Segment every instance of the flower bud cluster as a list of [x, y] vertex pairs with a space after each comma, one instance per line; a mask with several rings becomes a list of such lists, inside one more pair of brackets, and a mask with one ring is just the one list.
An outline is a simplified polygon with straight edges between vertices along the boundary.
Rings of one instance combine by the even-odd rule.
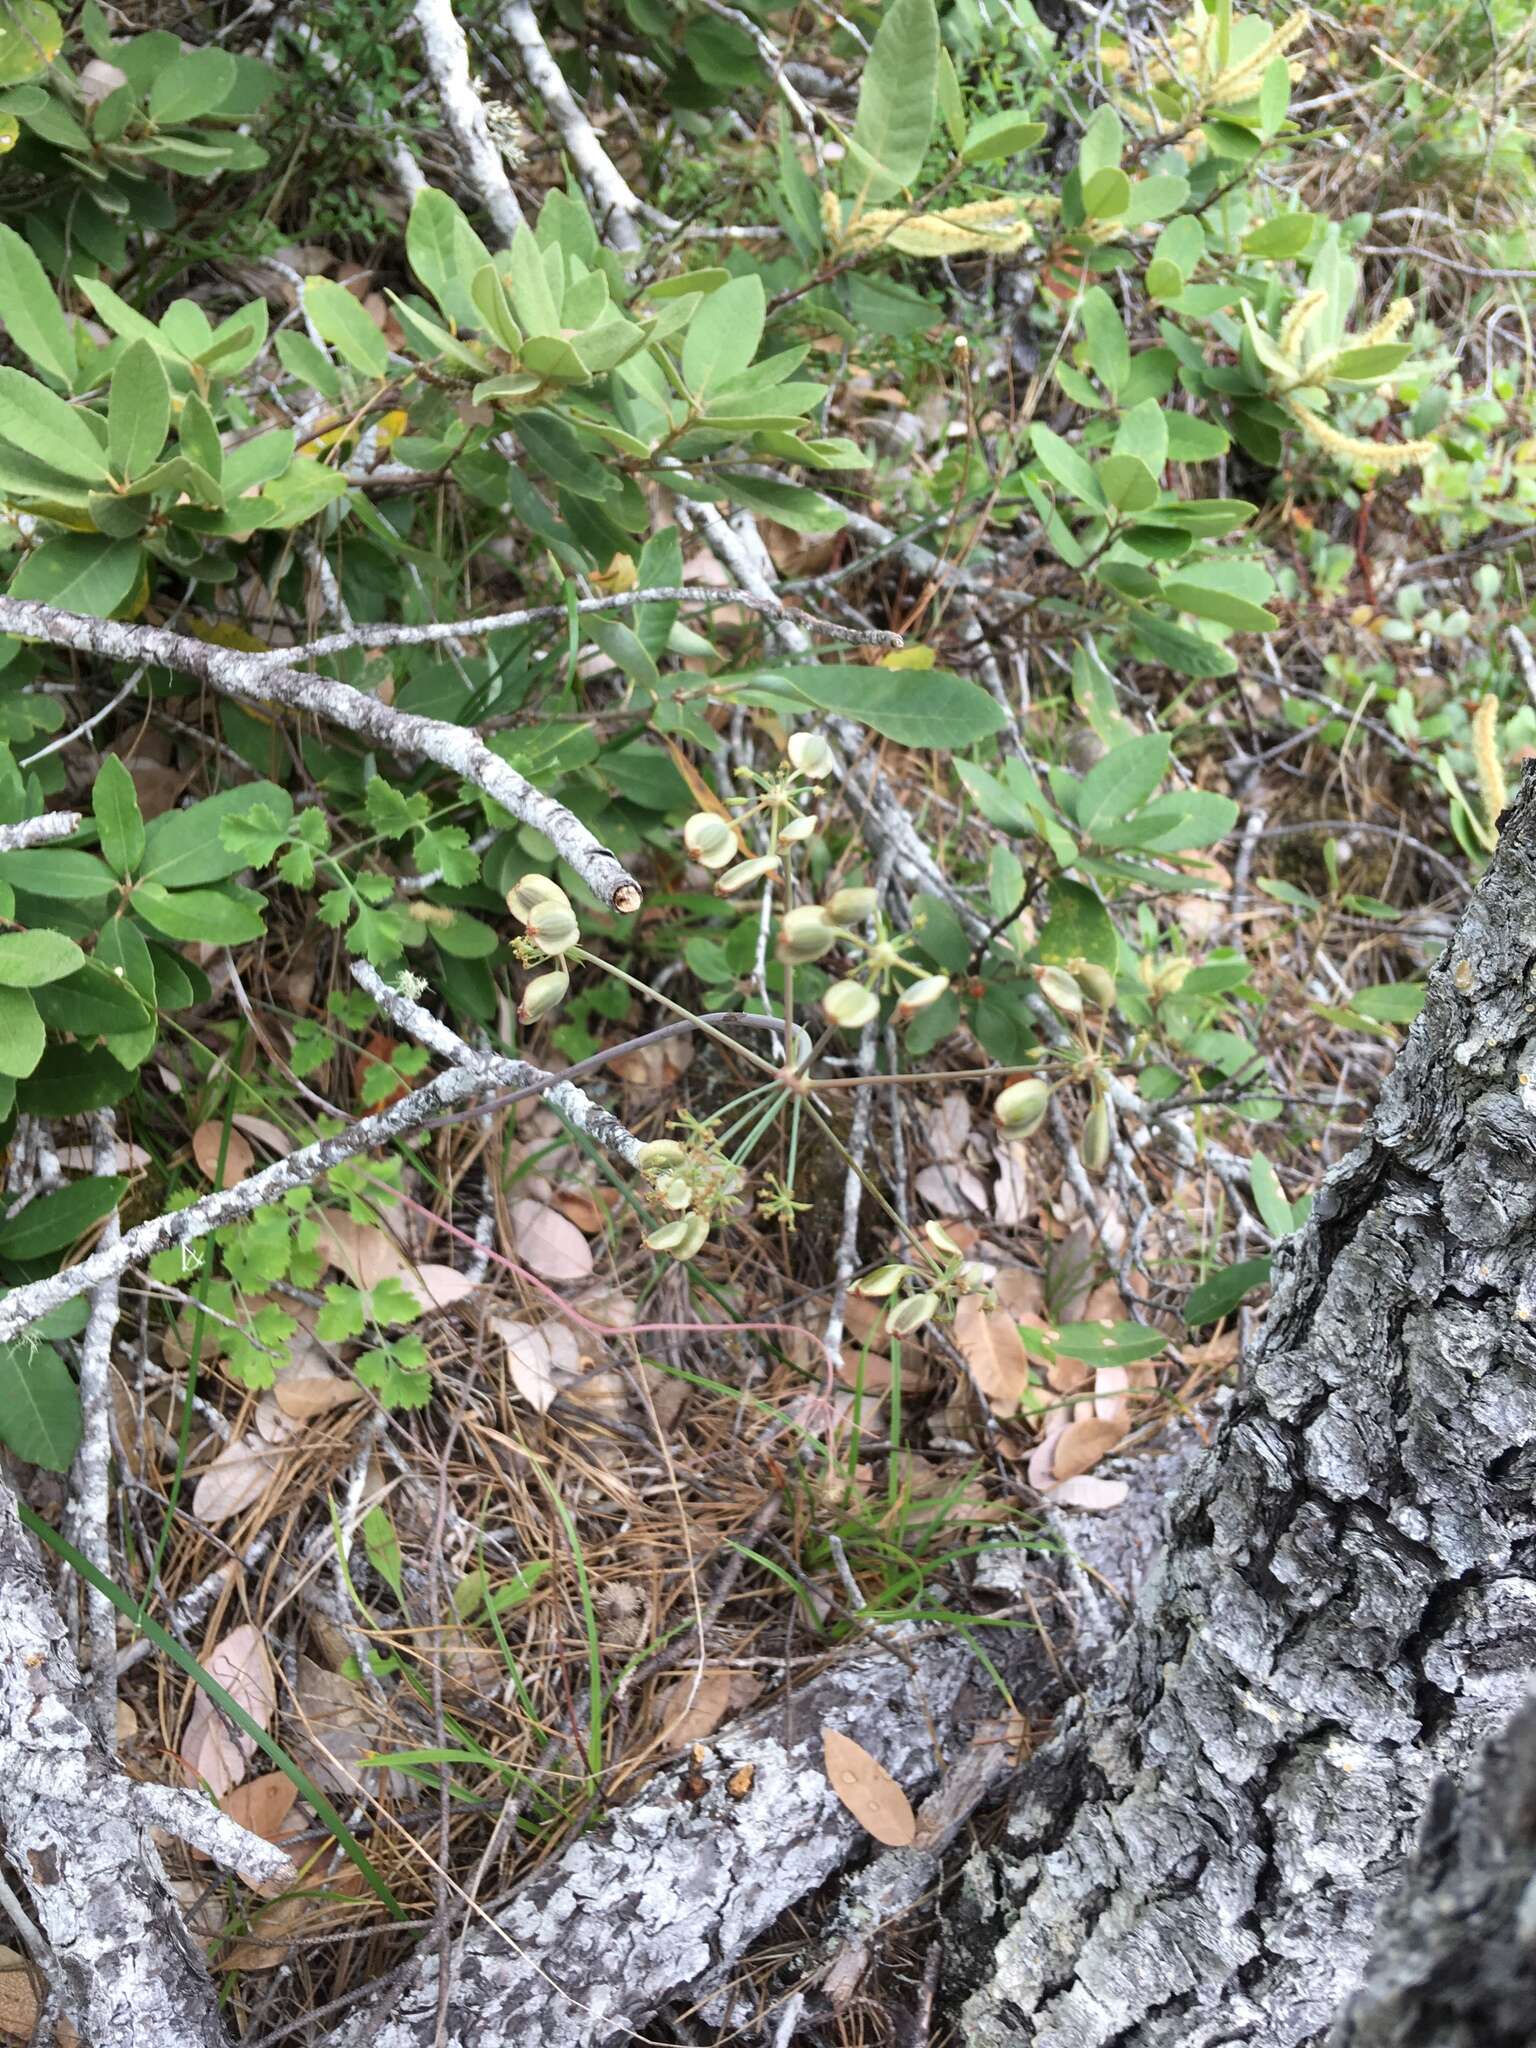
[[[758, 786], [757, 796], [730, 800], [739, 814], [733, 819], [723, 809], [695, 811], [685, 823], [682, 842], [691, 859], [718, 875], [716, 894], [732, 897], [782, 869], [784, 853], [815, 836], [819, 821], [805, 806], [812, 784], [826, 780], [837, 765], [829, 742], [817, 732], [796, 732], [788, 739], [788, 765], [769, 776], [752, 773], [750, 777]], [[757, 816], [767, 814], [772, 835], [771, 851], [747, 857], [743, 827]]]

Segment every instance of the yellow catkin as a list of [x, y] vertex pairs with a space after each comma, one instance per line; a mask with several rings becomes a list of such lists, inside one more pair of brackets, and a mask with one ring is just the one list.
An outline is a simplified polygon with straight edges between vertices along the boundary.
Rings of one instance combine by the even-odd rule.
[[1413, 301], [1405, 296], [1395, 301], [1384, 317], [1350, 343], [1350, 347], [1366, 347], [1388, 344], [1396, 340], [1412, 317]]
[[1380, 470], [1394, 471], [1425, 461], [1436, 445], [1432, 440], [1388, 443], [1363, 440], [1343, 433], [1303, 406], [1281, 399], [1286, 411], [1298, 427], [1328, 453], [1341, 460], [1369, 465]]
[[1497, 822], [1508, 802], [1508, 788], [1498, 748], [1498, 699], [1491, 691], [1482, 698], [1471, 722], [1472, 747], [1479, 791], [1485, 814], [1486, 830], [1482, 835], [1490, 847], [1495, 843]]
[[1300, 349], [1308, 327], [1327, 301], [1328, 293], [1321, 289], [1314, 289], [1303, 295], [1289, 311], [1279, 333], [1278, 344], [1281, 353], [1299, 366]]
[[1022, 248], [1032, 237], [1031, 214], [1050, 210], [1039, 201], [1009, 196], [927, 214], [910, 209], [881, 208], [865, 210], [844, 225], [835, 195], [823, 195], [823, 223], [833, 246], [842, 253], [887, 250], [923, 258], [941, 258], [981, 252], [1006, 253]]
[[1214, 104], [1233, 104], [1254, 95], [1262, 83], [1262, 74], [1272, 60], [1283, 53], [1307, 28], [1310, 17], [1303, 11], [1291, 17], [1249, 56], [1213, 79], [1208, 88], [1208, 97]]

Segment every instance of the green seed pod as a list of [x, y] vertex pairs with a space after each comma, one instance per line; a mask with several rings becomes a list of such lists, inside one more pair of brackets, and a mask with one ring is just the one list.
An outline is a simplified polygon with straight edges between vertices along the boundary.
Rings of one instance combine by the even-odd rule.
[[796, 769], [810, 780], [822, 781], [832, 774], [835, 762], [830, 744], [821, 734], [813, 732], [798, 732], [790, 737], [788, 744], [789, 758]]
[[844, 1029], [861, 1029], [878, 1014], [880, 1005], [874, 991], [851, 979], [831, 984], [822, 999], [822, 1008], [830, 1022]]
[[1101, 965], [1080, 960], [1073, 962], [1071, 971], [1080, 985], [1087, 1000], [1097, 1009], [1110, 1010], [1115, 1003], [1116, 989], [1114, 977]]
[[754, 857], [729, 868], [720, 877], [715, 886], [717, 894], [729, 896], [738, 893], [764, 877], [777, 872], [781, 865], [780, 857], [775, 854]]
[[662, 1139], [641, 1144], [636, 1157], [636, 1163], [643, 1172], [656, 1173], [682, 1164], [686, 1156], [686, 1149], [678, 1140]]
[[940, 1297], [934, 1292], [926, 1292], [905, 1298], [887, 1313], [886, 1324], [890, 1334], [898, 1337], [912, 1334], [931, 1320], [940, 1307]]
[[528, 1025], [536, 1022], [556, 1009], [563, 1001], [569, 990], [569, 974], [562, 966], [552, 971], [535, 977], [526, 985], [518, 1012], [520, 1021]]
[[840, 933], [820, 904], [809, 904], [790, 910], [781, 921], [777, 953], [781, 960], [793, 964], [806, 964], [819, 960], [839, 942]]
[[568, 903], [560, 904], [547, 902], [535, 905], [528, 920], [528, 936], [545, 952], [552, 955], [563, 954], [580, 941], [580, 930], [576, 918]]
[[708, 869], [716, 870], [724, 867], [737, 856], [738, 845], [736, 832], [727, 820], [714, 813], [700, 812], [692, 815], [685, 823], [683, 834], [684, 845], [690, 856]]
[[529, 923], [536, 908], [542, 905], [563, 906], [568, 912], [571, 908], [569, 899], [563, 890], [548, 877], [537, 874], [526, 874], [506, 894], [507, 906], [512, 915], [525, 925]]
[[877, 906], [877, 890], [866, 886], [850, 886], [836, 890], [826, 904], [827, 913], [834, 923], [846, 927], [858, 925], [874, 913]]
[[1029, 1136], [1043, 1123], [1050, 1100], [1050, 1089], [1044, 1081], [1035, 1077], [1027, 1077], [1011, 1084], [1000, 1092], [993, 1106], [993, 1114], [998, 1123], [1010, 1137], [1021, 1138]]
[[702, 1246], [708, 1234], [708, 1227], [704, 1218], [697, 1214], [690, 1214], [663, 1225], [645, 1237], [645, 1244], [654, 1251], [668, 1254], [681, 1262], [689, 1261]]
[[1080, 1144], [1080, 1154], [1085, 1168], [1092, 1173], [1102, 1172], [1110, 1157], [1111, 1137], [1108, 1106], [1101, 1098], [1094, 1102], [1085, 1121]]
[[851, 1291], [868, 1299], [884, 1299], [894, 1293], [908, 1277], [914, 1275], [915, 1269], [904, 1263], [891, 1263], [879, 1267], [853, 1284]]
[[949, 989], [949, 978], [944, 975], [930, 975], [917, 980], [903, 992], [896, 1003], [896, 1017], [903, 1021], [936, 1003]]
[[1082, 990], [1074, 976], [1059, 966], [1045, 966], [1034, 969], [1037, 986], [1049, 1002], [1064, 1015], [1071, 1017], [1081, 1016], [1084, 1007]]

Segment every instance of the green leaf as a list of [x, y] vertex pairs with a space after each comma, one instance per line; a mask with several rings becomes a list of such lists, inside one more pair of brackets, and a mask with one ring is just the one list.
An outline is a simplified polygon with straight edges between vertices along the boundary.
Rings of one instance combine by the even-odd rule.
[[1162, 595], [1175, 608], [1242, 632], [1266, 632], [1274, 630], [1279, 624], [1278, 616], [1235, 591], [1215, 588], [1205, 583], [1181, 578], [1163, 582]]
[[1309, 212], [1297, 211], [1278, 215], [1253, 227], [1242, 238], [1242, 251], [1246, 255], [1273, 260], [1286, 260], [1299, 256], [1310, 244], [1317, 225], [1316, 217]]
[[[1160, 1355], [1170, 1341], [1165, 1334], [1137, 1322], [1070, 1322], [1060, 1325], [1048, 1347], [1056, 1356], [1076, 1359], [1093, 1364], [1118, 1365], [1130, 1364]], [[1038, 1341], [1038, 1334], [1024, 1330], [1026, 1346], [1033, 1349]]]
[[[0, 1438], [19, 1459], [61, 1474], [69, 1471], [83, 1431], [79, 1390], [60, 1354], [51, 1345], [23, 1340], [0, 1344]], [[0, 29], [0, 55], [5, 47]]]
[[1045, 135], [1045, 124], [1028, 119], [1015, 111], [1005, 110], [985, 117], [973, 124], [960, 147], [962, 162], [973, 163], [993, 161], [1020, 154], [1036, 145]]
[[1413, 354], [1412, 344], [1386, 343], [1343, 350], [1327, 366], [1327, 380], [1370, 383], [1392, 374]]
[[164, 125], [195, 120], [217, 109], [234, 89], [237, 73], [236, 58], [230, 53], [211, 44], [185, 53], [156, 74], [149, 96], [149, 112], [157, 124]]
[[177, 423], [178, 443], [183, 455], [217, 487], [222, 483], [224, 458], [220, 433], [208, 407], [196, 393], [191, 393], [184, 399]]
[[245, 900], [223, 890], [187, 889], [172, 892], [158, 882], [144, 881], [135, 888], [133, 899], [134, 910], [157, 932], [176, 941], [229, 945], [241, 944], [260, 937], [265, 929], [260, 898]]
[[286, 791], [271, 782], [259, 782], [227, 789], [184, 810], [166, 813], [147, 824], [141, 867], [143, 875], [167, 887], [180, 889], [223, 880], [251, 862], [245, 846], [228, 847], [223, 836], [224, 821], [250, 813], [260, 805], [285, 831], [293, 819], [293, 801]]
[[42, 1058], [45, 1040], [44, 1028], [33, 998], [26, 990], [0, 987], [0, 1075], [20, 1080], [31, 1074]]
[[481, 317], [470, 292], [475, 273], [490, 260], [489, 252], [449, 194], [428, 186], [416, 196], [406, 228], [406, 248], [411, 270], [445, 315], [461, 328], [480, 329]]
[[877, 203], [917, 181], [932, 133], [937, 99], [940, 38], [934, 0], [895, 0], [883, 15], [864, 66], [853, 133], [846, 189], [858, 193], [866, 203]]
[[0, 987], [15, 989], [32, 989], [72, 974], [86, 958], [78, 945], [60, 933], [44, 928], [0, 934]]
[[157, 352], [144, 340], [132, 342], [118, 360], [111, 379], [108, 410], [108, 457], [116, 474], [127, 481], [139, 476], [153, 465], [165, 441], [171, 418], [171, 395], [168, 379]]
[[1114, 453], [1099, 460], [1094, 469], [1107, 502], [1121, 512], [1133, 515], [1144, 512], [1157, 503], [1160, 493], [1157, 479], [1143, 461], [1132, 455]]
[[0, 15], [0, 87], [14, 85], [37, 76], [58, 56], [63, 40], [63, 31], [58, 11], [45, 0], [6, 0]]
[[747, 477], [731, 471], [717, 472], [716, 480], [731, 500], [800, 534], [823, 534], [839, 532], [847, 523], [847, 514], [841, 506], [817, 491], [774, 479]]
[[1350, 1001], [1350, 1006], [1361, 1015], [1375, 1022], [1403, 1024], [1411, 1023], [1422, 1010], [1426, 992], [1423, 984], [1408, 982], [1368, 986], [1356, 991]]
[[59, 305], [55, 289], [33, 250], [12, 227], [0, 224], [0, 316], [13, 341], [35, 365], [69, 388], [76, 375], [76, 353], [70, 326]]
[[1124, 172], [1113, 166], [1097, 171], [1083, 186], [1082, 204], [1087, 219], [1117, 220], [1129, 210], [1132, 193], [1130, 181]]
[[966, 124], [961, 87], [952, 57], [947, 49], [940, 45], [936, 83], [936, 99], [941, 116], [953, 147], [958, 151], [962, 149], [966, 139]]
[[1089, 835], [1104, 825], [1120, 822], [1152, 795], [1167, 769], [1171, 742], [1166, 734], [1152, 733], [1135, 737], [1110, 750], [1083, 778], [1077, 796], [1077, 823]]
[[389, 351], [383, 334], [351, 292], [332, 280], [313, 275], [304, 282], [304, 307], [317, 330], [351, 367], [366, 376], [382, 379], [388, 375]]
[[7, 592], [12, 598], [33, 600], [73, 612], [106, 619], [128, 600], [138, 583], [143, 561], [142, 549], [134, 539], [112, 539], [100, 534], [71, 534], [47, 541], [26, 556], [12, 578]]
[[1104, 497], [1093, 471], [1080, 454], [1051, 429], [1037, 423], [1031, 427], [1031, 443], [1036, 457], [1052, 478], [1080, 502], [1096, 510], [1104, 509]]
[[114, 1037], [141, 1033], [153, 1026], [153, 1006], [128, 985], [126, 974], [120, 979], [104, 961], [94, 957], [84, 961], [73, 974], [37, 989], [34, 999], [45, 1026], [81, 1039], [99, 1036]]
[[1038, 941], [1038, 956], [1043, 963], [1064, 966], [1078, 958], [1114, 973], [1119, 964], [1119, 940], [1109, 913], [1092, 888], [1061, 878], [1053, 878], [1049, 886], [1049, 917]]
[[1186, 790], [1153, 799], [1122, 824], [1101, 824], [1095, 835], [1098, 846], [1110, 850], [1128, 849], [1157, 854], [1172, 854], [1213, 844], [1228, 836], [1237, 821], [1238, 807], [1234, 800], [1217, 792]]
[[945, 670], [889, 671], [876, 668], [795, 666], [771, 672], [784, 677], [802, 699], [826, 711], [851, 718], [898, 744], [911, 747], [942, 750], [964, 746], [999, 731], [1006, 723], [1005, 715], [985, 689]]
[[610, 497], [616, 485], [612, 470], [583, 447], [571, 426], [553, 413], [535, 411], [518, 414], [513, 425], [518, 440], [539, 470], [579, 498], [597, 501]]
[[1088, 353], [1088, 364], [1111, 395], [1121, 391], [1130, 368], [1130, 350], [1121, 315], [1107, 292], [1101, 286], [1094, 286], [1084, 294], [1080, 311]]
[[684, 339], [681, 364], [685, 385], [698, 397], [717, 390], [747, 369], [756, 355], [766, 318], [766, 302], [761, 278], [752, 275], [736, 278], [709, 296], [691, 321]]
[[1171, 174], [1158, 174], [1137, 179], [1131, 186], [1129, 202], [1123, 213], [1123, 226], [1134, 227], [1174, 215], [1189, 197], [1189, 182], [1185, 177]]
[[1120, 118], [1112, 106], [1106, 103], [1098, 109], [1085, 130], [1077, 166], [1079, 177], [1085, 189], [1092, 177], [1102, 170], [1119, 166], [1124, 148], [1124, 130]]
[[108, 473], [105, 451], [83, 415], [37, 380], [13, 368], [0, 368], [0, 438], [65, 476], [95, 483], [106, 481]]
[[1185, 1304], [1184, 1320], [1191, 1329], [1227, 1316], [1251, 1292], [1269, 1281], [1272, 1260], [1267, 1255], [1238, 1263], [1211, 1275], [1192, 1290]]
[[1147, 399], [1126, 413], [1121, 419], [1112, 447], [1113, 456], [1135, 458], [1155, 477], [1159, 476], [1167, 460], [1169, 436], [1168, 421], [1163, 408], [1155, 400]]
[[1238, 663], [1228, 650], [1187, 629], [1158, 618], [1138, 608], [1134, 611], [1132, 621], [1136, 638], [1148, 651], [1143, 658], [1161, 662], [1178, 673], [1198, 679], [1225, 676], [1235, 672]]
[[87, 903], [108, 898], [116, 884], [110, 869], [92, 853], [71, 848], [42, 847], [0, 853], [0, 882], [35, 897], [73, 903]]
[[1230, 448], [1230, 437], [1224, 429], [1213, 421], [1180, 412], [1167, 412], [1159, 408], [1166, 436], [1168, 460], [1179, 462], [1198, 462], [1216, 459]]
[[1256, 1152], [1250, 1160], [1250, 1183], [1256, 1206], [1265, 1225], [1277, 1239], [1288, 1235], [1297, 1227], [1291, 1205], [1285, 1196], [1274, 1167], [1264, 1154]]

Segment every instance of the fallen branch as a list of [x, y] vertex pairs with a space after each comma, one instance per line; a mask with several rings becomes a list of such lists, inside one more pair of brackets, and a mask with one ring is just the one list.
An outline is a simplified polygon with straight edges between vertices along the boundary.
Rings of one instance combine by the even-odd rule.
[[386, 2014], [366, 2012], [332, 2039], [333, 2048], [471, 2048], [516, 2043], [518, 2048], [582, 2048], [630, 2039], [665, 2002], [691, 1992], [870, 1840], [834, 1795], [823, 1767], [823, 1732], [828, 1726], [853, 1735], [909, 1791], [936, 1777], [942, 1753], [962, 1743], [985, 1695], [971, 1651], [951, 1634], [923, 1640], [907, 1634], [898, 1655], [883, 1651], [852, 1657], [779, 1704], [728, 1728], [703, 1751], [701, 1795], [684, 1788], [693, 1763], [670, 1766], [605, 1826], [576, 1840], [525, 1884], [492, 1923], [484, 1919], [463, 1945], [440, 2017], [437, 1949], [425, 1944], [404, 1993], [392, 1989]]
[[81, 1709], [82, 1681], [34, 1544], [22, 1526], [14, 1496], [0, 1483], [0, 1825], [8, 1863], [26, 1881], [39, 1931], [53, 1955], [65, 2014], [85, 2043], [155, 2043], [157, 2048], [222, 2048], [226, 2038], [213, 1988], [153, 1846], [150, 1827], [166, 1828], [210, 1850], [254, 1882], [278, 1881], [292, 1872], [288, 1857], [239, 1827], [194, 1793], [133, 1784], [109, 1761]]
[[[89, 1317], [80, 1346], [79, 1384], [82, 1431], [71, 1472], [71, 1522], [77, 1547], [105, 1578], [112, 1576], [109, 1547], [110, 1481], [111, 1347], [119, 1311], [118, 1275], [113, 1275], [92, 1290]], [[99, 1741], [110, 1755], [116, 1749], [116, 1614], [108, 1598], [94, 1587], [83, 1587], [90, 1658], [91, 1715]], [[92, 1173], [110, 1177], [116, 1164], [116, 1124], [111, 1110], [103, 1110], [92, 1117]], [[115, 1206], [103, 1229], [100, 1241], [104, 1248], [116, 1243], [122, 1231]]]
[[0, 598], [0, 631], [113, 660], [153, 662], [190, 677], [236, 701], [309, 712], [353, 732], [385, 751], [427, 757], [477, 787], [520, 821], [542, 832], [600, 902], [622, 913], [636, 911], [643, 899], [640, 886], [610, 851], [565, 807], [538, 790], [480, 740], [475, 730], [401, 711], [336, 679], [305, 674], [251, 654], [222, 648], [163, 629], [83, 616], [41, 604]]
[[518, 228], [524, 224], [522, 211], [508, 179], [501, 152], [491, 134], [484, 105], [472, 82], [466, 38], [448, 0], [416, 0], [412, 15], [419, 32], [423, 57], [443, 110], [445, 120], [461, 157], [464, 174], [488, 213], [504, 243], [510, 244]]
[[638, 220], [642, 205], [606, 153], [589, 119], [576, 101], [546, 43], [529, 0], [509, 0], [500, 11], [501, 22], [516, 43], [524, 72], [555, 124], [568, 153], [596, 206], [600, 235], [619, 253], [636, 253], [643, 243]]
[[[576, 1126], [631, 1164], [638, 1144], [621, 1123], [566, 1080], [518, 1060], [473, 1052], [413, 1004], [379, 984], [371, 990], [398, 1022], [408, 1013], [423, 1027], [415, 1035], [461, 1062], [378, 1114], [298, 1150], [261, 1171], [182, 1209], [144, 1222], [55, 1275], [13, 1289], [0, 1300], [0, 1342], [14, 1338], [39, 1317], [164, 1250], [186, 1246], [312, 1182], [342, 1162], [422, 1129], [470, 1097], [493, 1091], [546, 1095]], [[361, 979], [377, 982], [370, 969], [360, 969]]]

